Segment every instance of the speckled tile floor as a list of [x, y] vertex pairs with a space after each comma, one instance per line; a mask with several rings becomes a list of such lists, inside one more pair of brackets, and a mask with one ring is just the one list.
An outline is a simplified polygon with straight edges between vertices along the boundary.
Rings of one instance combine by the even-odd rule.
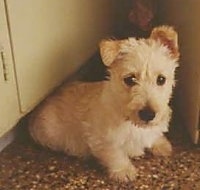
[[37, 146], [29, 140], [17, 140], [0, 153], [0, 190], [46, 190], [62, 190], [66, 189], [73, 190], [85, 189], [92, 190], [132, 190], [137, 189], [160, 190], [166, 190], [170, 189], [181, 190], [200, 190], [200, 147], [192, 145], [185, 137], [179, 133], [169, 135], [170, 140], [173, 142], [174, 152], [170, 158], [157, 158], [147, 153], [144, 157], [138, 158], [133, 160], [134, 165], [138, 168], [139, 172], [135, 181], [127, 183], [117, 183], [108, 179], [105, 169], [100, 166], [94, 159], [80, 159], [68, 156], [61, 153], [56, 153]]

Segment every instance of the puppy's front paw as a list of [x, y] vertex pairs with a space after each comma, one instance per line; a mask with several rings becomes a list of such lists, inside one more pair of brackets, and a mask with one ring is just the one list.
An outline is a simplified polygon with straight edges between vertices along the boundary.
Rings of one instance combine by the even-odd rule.
[[154, 144], [151, 149], [151, 152], [154, 154], [152, 155], [161, 156], [170, 156], [172, 153], [172, 146], [170, 142], [163, 136], [159, 138]]
[[110, 175], [111, 179], [112, 179], [119, 182], [126, 182], [134, 180], [136, 176], [137, 172], [136, 168], [131, 164], [126, 167], [118, 170], [112, 170], [110, 171]]

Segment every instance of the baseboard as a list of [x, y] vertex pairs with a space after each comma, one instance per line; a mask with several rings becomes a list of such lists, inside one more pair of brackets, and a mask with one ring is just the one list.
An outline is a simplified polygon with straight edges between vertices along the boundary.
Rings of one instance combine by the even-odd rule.
[[0, 138], [0, 152], [5, 148], [11, 143], [12, 143], [15, 138], [16, 134], [15, 136], [16, 132], [15, 128], [11, 130], [7, 133], [1, 137]]

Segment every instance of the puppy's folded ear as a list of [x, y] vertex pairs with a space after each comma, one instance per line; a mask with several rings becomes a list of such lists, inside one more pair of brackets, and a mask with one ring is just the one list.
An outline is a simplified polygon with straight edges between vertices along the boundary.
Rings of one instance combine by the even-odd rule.
[[170, 50], [170, 54], [173, 58], [178, 59], [180, 54], [179, 55], [178, 40], [178, 36], [177, 32], [172, 28], [174, 27], [166, 26], [161, 26], [154, 28], [150, 36], [151, 39], [158, 40], [165, 46]]
[[110, 66], [113, 62], [117, 56], [120, 50], [120, 44], [121, 44], [119, 40], [103, 40], [102, 42], [101, 40], [100, 47], [100, 52], [103, 63], [107, 66]]

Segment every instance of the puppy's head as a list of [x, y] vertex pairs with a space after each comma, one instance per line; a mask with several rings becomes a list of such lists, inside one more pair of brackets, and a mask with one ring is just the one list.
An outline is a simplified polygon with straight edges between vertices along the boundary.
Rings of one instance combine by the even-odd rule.
[[122, 102], [120, 106], [124, 107], [124, 111], [125, 117], [131, 120], [136, 125], [140, 127], [152, 126], [157, 125], [164, 120], [169, 120], [170, 116], [169, 102], [175, 82], [174, 77], [175, 69], [178, 65], [179, 54], [177, 34], [173, 28], [168, 26], [159, 26], [161, 27], [154, 28], [149, 39], [142, 39], [136, 40], [135, 38], [131, 38], [124, 40], [105, 40], [100, 43], [100, 51], [103, 62], [107, 66], [110, 73], [110, 80], [109, 84], [113, 97], [119, 97], [117, 102]]

